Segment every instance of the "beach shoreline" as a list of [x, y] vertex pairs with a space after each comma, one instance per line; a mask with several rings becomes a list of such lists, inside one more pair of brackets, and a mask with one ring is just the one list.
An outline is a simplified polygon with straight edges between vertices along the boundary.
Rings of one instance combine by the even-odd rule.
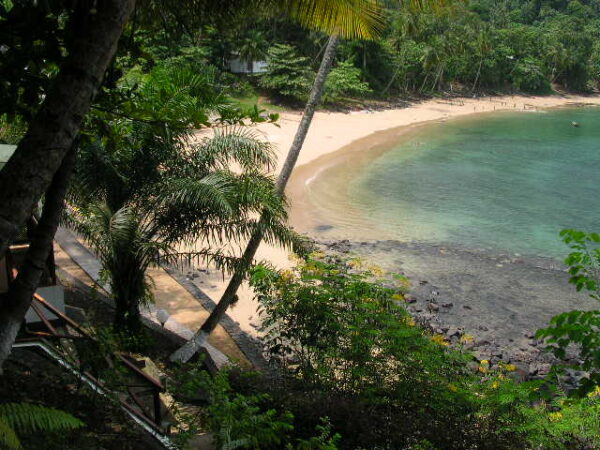
[[[299, 232], [308, 233], [312, 225], [311, 206], [303, 194], [304, 183], [346, 151], [356, 151], [365, 146], [381, 148], [383, 152], [395, 140], [411, 131], [433, 123], [460, 117], [475, 116], [503, 111], [537, 111], [555, 107], [595, 105], [600, 107], [600, 96], [555, 95], [551, 96], [513, 96], [487, 97], [479, 99], [468, 98], [434, 99], [415, 103], [404, 108], [375, 111], [362, 110], [345, 113], [320, 111], [316, 114], [286, 192], [290, 206], [290, 224]], [[258, 124], [255, 128], [265, 139], [272, 143], [278, 159], [277, 173], [282, 166], [302, 115], [296, 112], [283, 112], [277, 125], [268, 123]], [[256, 312], [257, 305], [250, 287], [245, 284], [240, 290], [238, 303], [228, 312], [244, 331], [255, 334], [259, 322]], [[194, 280], [196, 285], [217, 302], [229, 281], [216, 271], [199, 272]], [[279, 268], [288, 268], [294, 265], [287, 251], [263, 244], [257, 255], [257, 260], [266, 261]]]

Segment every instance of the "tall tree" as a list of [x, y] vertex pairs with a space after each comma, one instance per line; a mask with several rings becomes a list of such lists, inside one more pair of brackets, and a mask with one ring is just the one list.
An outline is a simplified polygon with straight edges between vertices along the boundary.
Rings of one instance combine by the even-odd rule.
[[[0, 370], [9, 353], [38, 284], [59, 220], [75, 153], [74, 143], [82, 122], [104, 77], [104, 73], [114, 54], [124, 26], [133, 8], [134, 0], [107, 0], [99, 2], [81, 0], [76, 5], [71, 20], [72, 34], [67, 56], [52, 89], [31, 121], [27, 132], [14, 154], [0, 173], [0, 256], [4, 255], [8, 246], [33, 210], [43, 193], [48, 190], [43, 212], [20, 272], [2, 301], [0, 311]], [[73, 156], [65, 158], [70, 149]]]
[[[263, 213], [258, 226], [252, 235], [243, 254], [241, 265], [234, 273], [224, 293], [215, 308], [193, 338], [171, 355], [171, 361], [188, 361], [205, 342], [208, 336], [216, 327], [225, 314], [228, 308], [235, 300], [237, 291], [245, 278], [246, 274], [263, 239], [264, 227], [270, 218]], [[285, 188], [296, 163], [314, 115], [315, 110], [322, 96], [327, 76], [331, 69], [333, 63], [339, 37], [335, 35], [330, 37], [322, 60], [301, 121], [283, 167], [277, 180], [276, 191], [279, 196], [283, 196]]]
[[0, 173], [0, 255], [4, 255], [8, 246], [47, 188], [78, 133], [82, 123], [102, 82], [106, 70], [115, 52], [125, 24], [133, 9], [134, 0], [104, 0], [99, 2], [80, 0], [77, 4], [70, 23], [73, 28], [72, 42], [67, 49], [69, 54], [63, 63], [51, 90], [31, 122], [26, 134], [19, 144], [14, 154]]
[[[213, 311], [192, 339], [171, 355], [171, 359], [175, 361], [188, 361], [204, 343], [209, 334], [213, 331], [224, 316], [228, 308], [235, 300], [237, 291], [243, 281], [263, 238], [263, 225], [268, 221], [268, 217], [263, 214], [256, 230], [252, 235], [242, 257], [243, 264], [234, 273], [224, 293]], [[295, 166], [314, 115], [315, 110], [321, 99], [327, 78], [333, 64], [339, 39], [337, 34], [330, 37], [307, 103], [303, 112], [303, 116], [287, 156], [283, 167], [278, 177], [276, 188], [278, 195], [282, 196], [288, 181]]]
[[20, 270], [16, 278], [11, 284], [7, 293], [0, 297], [0, 339], [0, 374], [4, 362], [10, 353], [11, 347], [22, 324], [23, 318], [31, 303], [33, 294], [37, 288], [49, 255], [52, 250], [52, 243], [63, 209], [63, 205], [68, 186], [68, 181], [73, 168], [75, 157], [75, 144], [63, 160], [59, 169], [54, 176], [46, 195], [41, 217], [32, 234], [30, 245]]
[[[321, 99], [327, 78], [333, 64], [340, 34], [353, 36], [356, 30], [343, 27], [347, 17], [339, 17], [336, 32], [331, 35], [324, 53], [319, 69], [304, 110], [303, 116], [277, 181], [277, 195], [283, 195], [285, 188], [294, 168], [311, 124], [315, 110]], [[258, 249], [262, 240], [264, 223], [268, 220], [268, 216], [263, 214], [257, 228], [250, 238], [242, 257], [243, 262], [233, 275], [221, 298], [207, 319], [191, 340], [182, 346], [170, 356], [170, 360], [184, 362], [189, 360], [204, 344], [208, 337], [225, 315], [228, 308], [236, 299], [237, 292], [242, 283]], [[362, 6], [362, 9], [355, 9], [351, 12], [359, 16], [363, 13], [366, 17], [379, 18], [376, 3], [372, 2], [365, 2], [361, 5], [357, 2], [354, 6]], [[411, 0], [409, 7], [417, 11], [423, 8], [436, 8], [440, 5], [445, 4], [445, 0]], [[358, 37], [369, 38], [377, 34], [380, 24], [379, 20], [370, 22], [371, 28], [362, 29]], [[330, 20], [337, 20], [334, 16]]]
[[[67, 56], [60, 64], [60, 69], [41, 105], [29, 123], [27, 132], [9, 161], [0, 173], [0, 255], [4, 255], [8, 247], [43, 194], [49, 187], [63, 160], [79, 132], [83, 121], [103, 80], [106, 70], [115, 53], [125, 25], [135, 6], [135, 0], [79, 0], [65, 3], [72, 29], [66, 46]], [[208, 0], [200, 2], [202, 7], [225, 15], [244, 6], [252, 5], [284, 12], [304, 25], [333, 33], [343, 26], [357, 35], [367, 33], [372, 23], [377, 20], [377, 14], [356, 14], [364, 4], [370, 4], [373, 0], [238, 0], [226, 2]], [[0, 330], [8, 330], [0, 335], [0, 345], [3, 349], [3, 355], [7, 355], [18, 330], [14, 328], [14, 324], [21, 321], [33, 291], [22, 289], [10, 299], [20, 307], [10, 309], [8, 301], [0, 304]], [[155, 4], [169, 3], [169, 0], [149, 0], [143, 3], [145, 7]], [[190, 2], [190, 8], [198, 8], [197, 2]], [[17, 317], [22, 311], [21, 320]]]

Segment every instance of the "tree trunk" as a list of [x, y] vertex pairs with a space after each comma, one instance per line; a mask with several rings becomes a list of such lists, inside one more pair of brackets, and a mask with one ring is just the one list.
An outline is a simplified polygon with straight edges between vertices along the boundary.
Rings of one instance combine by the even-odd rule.
[[63, 209], [65, 196], [68, 188], [68, 181], [74, 165], [76, 151], [75, 144], [65, 157], [59, 169], [54, 176], [47, 192], [41, 218], [32, 234], [32, 238], [23, 263], [16, 278], [11, 284], [7, 293], [0, 297], [0, 374], [4, 362], [10, 353], [12, 345], [21, 326], [25, 315], [31, 304], [32, 297], [36, 290], [52, 249], [52, 242], [58, 226]]
[[125, 23], [133, 8], [135, 0], [105, 0], [97, 2], [78, 2], [78, 8], [88, 7], [84, 11], [78, 9], [76, 18], [73, 22], [73, 39], [69, 49], [69, 55], [65, 60], [51, 90], [30, 124], [26, 134], [19, 144], [15, 153], [0, 172], [0, 255], [4, 255], [9, 244], [28, 217], [41, 196], [47, 189], [79, 131], [82, 122], [102, 81], [106, 69], [114, 54]]
[[419, 90], [419, 93], [422, 93], [423, 90], [427, 81], [429, 76], [429, 72], [428, 71], [425, 75], [425, 77], [421, 86]]
[[[263, 238], [264, 215], [259, 222], [257, 229], [251, 237], [242, 257], [242, 263], [234, 274], [221, 298], [215, 308], [194, 337], [170, 356], [171, 361], [186, 362], [197, 352], [224, 316], [228, 308], [235, 300], [237, 291], [243, 281]], [[338, 36], [331, 36], [322, 60], [299, 126], [283, 167], [277, 179], [276, 190], [279, 195], [283, 196], [285, 188], [296, 163], [312, 121], [315, 110], [319, 103], [323, 93], [326, 80], [333, 64], [336, 50], [339, 40]]]
[[471, 92], [474, 92], [477, 84], [478, 83], [482, 67], [483, 61], [483, 57], [482, 57], [479, 64], [475, 80], [472, 87]]
[[385, 95], [391, 87], [397, 76], [402, 68], [403, 67], [399, 64], [393, 75], [388, 83], [382, 92], [381, 91], [382, 95]]

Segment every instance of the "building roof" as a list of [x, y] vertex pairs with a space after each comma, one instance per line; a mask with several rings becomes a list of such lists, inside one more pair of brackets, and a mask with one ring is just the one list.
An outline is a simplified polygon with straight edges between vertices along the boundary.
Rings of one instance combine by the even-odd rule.
[[13, 154], [17, 147], [16, 145], [12, 145], [0, 144], [0, 170], [2, 169], [5, 164]]

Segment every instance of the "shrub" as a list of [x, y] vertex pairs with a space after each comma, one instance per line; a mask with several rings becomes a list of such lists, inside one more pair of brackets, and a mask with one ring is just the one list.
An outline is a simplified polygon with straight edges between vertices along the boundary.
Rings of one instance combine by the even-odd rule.
[[[588, 372], [586, 376], [582, 378], [579, 390], [579, 394], [587, 394], [600, 386], [600, 310], [583, 311], [575, 310], [560, 314], [552, 318], [548, 327], [537, 331], [537, 337], [545, 339], [549, 349], [557, 358], [564, 359], [567, 355], [567, 350], [573, 350], [577, 351], [580, 363], [571, 362], [570, 367]], [[576, 286], [577, 291], [586, 290], [590, 292], [590, 297], [600, 302], [600, 234], [573, 230], [562, 230], [561, 235], [565, 243], [571, 247], [572, 251], [564, 261], [569, 266], [570, 282]]]
[[340, 63], [336, 67], [332, 69], [327, 79], [323, 99], [323, 103], [335, 102], [339, 101], [348, 96], [357, 97], [363, 97], [372, 92], [367, 82], [360, 82], [360, 70], [353, 65], [350, 61], [345, 61]]
[[341, 265], [312, 257], [293, 271], [276, 272], [264, 266], [254, 269], [251, 278], [262, 308], [264, 341], [270, 358], [294, 376], [279, 399], [294, 415], [298, 429], [302, 432], [313, 429], [320, 416], [328, 416], [336, 432], [342, 435], [342, 448], [405, 448], [426, 439], [434, 446], [459, 448], [479, 440], [477, 428], [471, 419], [476, 409], [470, 394], [474, 377], [467, 364], [468, 356], [452, 350], [417, 326], [412, 318], [397, 302], [402, 300], [401, 288], [395, 286], [405, 280], [392, 277], [376, 282], [381, 270], [376, 268], [358, 269], [356, 260]]
[[259, 85], [267, 89], [289, 101], [302, 101], [306, 100], [312, 84], [315, 75], [310, 68], [310, 61], [307, 57], [298, 56], [294, 48], [288, 45], [281, 44], [277, 44], [268, 50], [268, 62], [267, 71], [259, 77]]
[[517, 62], [511, 75], [512, 83], [518, 90], [537, 93], [546, 92], [550, 92], [550, 84], [543, 72], [543, 65], [541, 61], [531, 57], [526, 57]]

